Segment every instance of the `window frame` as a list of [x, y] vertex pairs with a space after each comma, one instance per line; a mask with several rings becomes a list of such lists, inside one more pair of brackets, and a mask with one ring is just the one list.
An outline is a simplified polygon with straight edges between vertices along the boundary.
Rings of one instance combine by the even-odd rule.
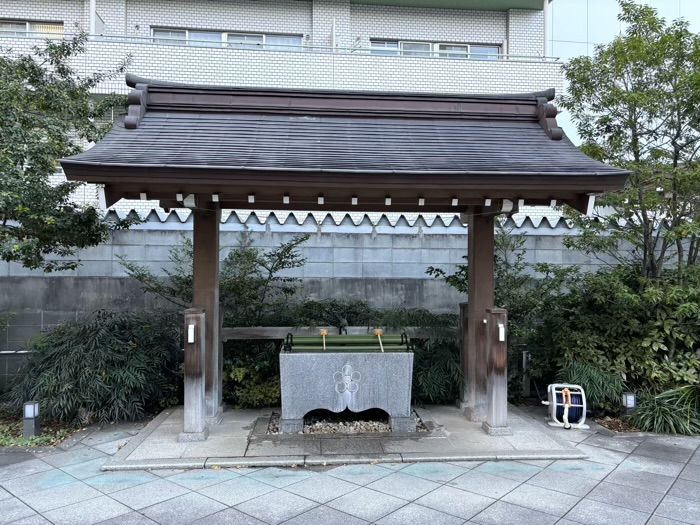
[[[376, 39], [374, 40], [370, 39], [370, 53], [379, 56], [394, 56], [400, 54], [400, 41], [396, 40], [384, 39]], [[395, 48], [390, 47], [386, 47], [386, 44], [396, 44]], [[375, 44], [382, 44], [385, 46], [378, 46]]]
[[[180, 29], [160, 27], [151, 27], [151, 39], [153, 43], [164, 45], [188, 45], [189, 39], [189, 31], [186, 29]], [[184, 32], [184, 40], [179, 38], [165, 37], [159, 37], [154, 34], [158, 31], [169, 32]]]
[[[424, 58], [428, 57], [435, 58], [467, 59], [486, 60], [496, 60], [501, 58], [502, 44], [481, 44], [449, 42], [432, 42], [412, 40], [408, 40], [374, 39], [370, 38], [370, 54], [378, 56], [408, 56], [420, 58]], [[420, 44], [429, 46], [429, 50], [424, 51], [412, 50], [407, 50], [403, 48], [403, 44]], [[480, 53], [473, 53], [471, 48], [493, 48], [497, 50], [496, 54]], [[455, 52], [445, 51], [440, 50], [444, 46], [453, 46], [465, 49], [463, 55]], [[396, 44], [397, 48], [381, 47], [377, 47], [376, 44]]]
[[[36, 35], [43, 35], [48, 38], [47, 34], [53, 34], [63, 37], [65, 29], [65, 25], [63, 21], [35, 20], [9, 19], [1, 18], [0, 23], [23, 25], [25, 30], [21, 31], [7, 30], [0, 30], [0, 36], [23, 37], [32, 37]], [[54, 33], [41, 32], [32, 30], [35, 25], [43, 25], [60, 27], [61, 31]]]
[[[494, 44], [469, 44], [469, 57], [474, 59], [481, 60], [497, 60], [501, 58], [501, 54], [502, 46]], [[495, 54], [483, 53], [474, 53], [471, 48], [495, 48], [497, 52]], [[479, 58], [478, 55], [480, 55], [485, 58]]]
[[[225, 47], [229, 47], [235, 49], [264, 49], [265, 45], [265, 35], [256, 33], [228, 32], [223, 33], [224, 37]], [[244, 42], [246, 41], [233, 43], [229, 42], [229, 36], [252, 37], [261, 37], [260, 43], [251, 41], [250, 43]]]
[[[292, 35], [272, 33], [270, 34], [262, 34], [263, 38], [263, 45], [265, 49], [275, 50], [282, 51], [297, 51], [303, 49], [303, 43], [304, 39], [303, 35]], [[268, 44], [268, 37], [295, 38], [299, 38], [299, 45], [297, 46], [285, 44]], [[268, 45], [270, 45], [273, 47], [268, 47]]]
[[[193, 47], [216, 47], [222, 47], [224, 43], [224, 36], [226, 33], [219, 31], [207, 30], [193, 29], [195, 30], [186, 29], [186, 45]], [[213, 34], [218, 35], [219, 39], [218, 40], [218, 46], [217, 45], [217, 40], [195, 39], [191, 37], [192, 33], [209, 34]], [[207, 44], [211, 42], [211, 45]]]
[[[432, 42], [418, 41], [408, 41], [399, 40], [399, 54], [403, 56], [424, 57], [432, 57], [434, 52], [434, 45]], [[427, 45], [428, 47], [427, 51], [408, 50], [403, 47], [406, 44], [412, 44]]]
[[[456, 59], [460, 60], [469, 58], [469, 53], [470, 45], [468, 44], [459, 43], [437, 42], [435, 45], [435, 56], [439, 58], [443, 58]], [[449, 46], [460, 48], [465, 50], [464, 56], [459, 55], [453, 51], [442, 51], [440, 47]]]
[[[265, 49], [294, 51], [303, 49], [304, 45], [304, 36], [297, 34], [257, 33], [249, 32], [227, 31], [222, 31], [203, 29], [160, 27], [151, 26], [151, 42], [167, 45], [181, 45], [193, 47], [229, 47], [235, 49]], [[298, 39], [300, 45], [274, 45], [268, 43], [268, 37], [274, 37], [293, 38]], [[216, 34], [220, 35], [220, 40], [198, 40], [191, 37], [192, 33], [203, 33]], [[175, 38], [159, 37], [155, 35], [157, 31], [170, 32], [179, 32], [184, 33], [184, 38]], [[248, 37], [261, 38], [261, 42], [229, 42], [229, 38], [238, 36], [241, 37]], [[210, 41], [211, 45], [207, 45]]]

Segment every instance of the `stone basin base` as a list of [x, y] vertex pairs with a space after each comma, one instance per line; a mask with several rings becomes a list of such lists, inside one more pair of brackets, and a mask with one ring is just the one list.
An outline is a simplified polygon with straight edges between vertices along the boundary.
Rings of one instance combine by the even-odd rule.
[[298, 433], [303, 431], [304, 416], [312, 410], [323, 409], [338, 413], [347, 409], [357, 412], [375, 408], [386, 412], [393, 432], [416, 432], [416, 422], [411, 413], [411, 401], [413, 358], [413, 352], [389, 353], [314, 352], [310, 353], [280, 353], [280, 366], [282, 406], [280, 424], [280, 433]]

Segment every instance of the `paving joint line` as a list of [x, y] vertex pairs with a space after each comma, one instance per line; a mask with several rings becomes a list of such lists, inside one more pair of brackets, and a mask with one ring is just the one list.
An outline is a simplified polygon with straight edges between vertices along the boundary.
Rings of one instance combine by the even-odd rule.
[[666, 496], [670, 495], [670, 492], [679, 480], [681, 479], [680, 476], [688, 465], [690, 464], [690, 461], [698, 450], [700, 450], [700, 446], [696, 446], [695, 450], [693, 452], [685, 463], [683, 468], [675, 478], [674, 482], [671, 485], [667, 491], [663, 494], [661, 499], [654, 509], [650, 516], [644, 524], [648, 523], [651, 518], [655, 516], [657, 511], [659, 507], [663, 502]]

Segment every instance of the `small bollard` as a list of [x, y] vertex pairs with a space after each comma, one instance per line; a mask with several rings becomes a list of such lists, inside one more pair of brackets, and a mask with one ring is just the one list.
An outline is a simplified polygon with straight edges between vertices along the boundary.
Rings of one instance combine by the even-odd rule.
[[32, 437], [41, 435], [39, 412], [39, 402], [35, 401], [29, 401], [24, 403], [23, 410], [24, 408], [23, 421], [23, 437]]

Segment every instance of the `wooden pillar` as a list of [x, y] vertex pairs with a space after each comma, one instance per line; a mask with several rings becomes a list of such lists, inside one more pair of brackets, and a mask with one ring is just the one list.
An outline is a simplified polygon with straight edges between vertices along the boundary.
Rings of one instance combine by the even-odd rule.
[[487, 392], [488, 404], [486, 421], [482, 422], [482, 427], [489, 435], [508, 435], [513, 434], [507, 424], [507, 388], [508, 384], [507, 367], [508, 360], [507, 343], [507, 313], [505, 309], [495, 308], [487, 309], [486, 342], [488, 356], [487, 369]]
[[206, 405], [205, 400], [205, 373], [206, 323], [204, 310], [197, 308], [185, 309], [184, 348], [185, 352], [184, 365], [184, 422], [183, 431], [178, 438], [180, 442], [202, 441], [207, 439], [208, 433], [205, 418]]
[[468, 302], [461, 302], [459, 305], [459, 330], [460, 360], [464, 381], [457, 405], [462, 411], [466, 411], [468, 398], [467, 393], [468, 374], [467, 361], [467, 340], [468, 318]]
[[494, 215], [483, 213], [481, 208], [471, 208], [467, 214], [468, 226], [468, 299], [465, 342], [462, 346], [462, 362], [465, 380], [462, 404], [466, 416], [473, 421], [482, 421], [486, 420], [487, 402], [487, 360], [486, 335], [486, 309], [494, 307]]
[[205, 311], [206, 323], [205, 376], [206, 417], [209, 424], [216, 424], [221, 420], [223, 360], [220, 331], [219, 276], [219, 232], [221, 211], [196, 209], [193, 213], [194, 279], [194, 292], [193, 305]]

